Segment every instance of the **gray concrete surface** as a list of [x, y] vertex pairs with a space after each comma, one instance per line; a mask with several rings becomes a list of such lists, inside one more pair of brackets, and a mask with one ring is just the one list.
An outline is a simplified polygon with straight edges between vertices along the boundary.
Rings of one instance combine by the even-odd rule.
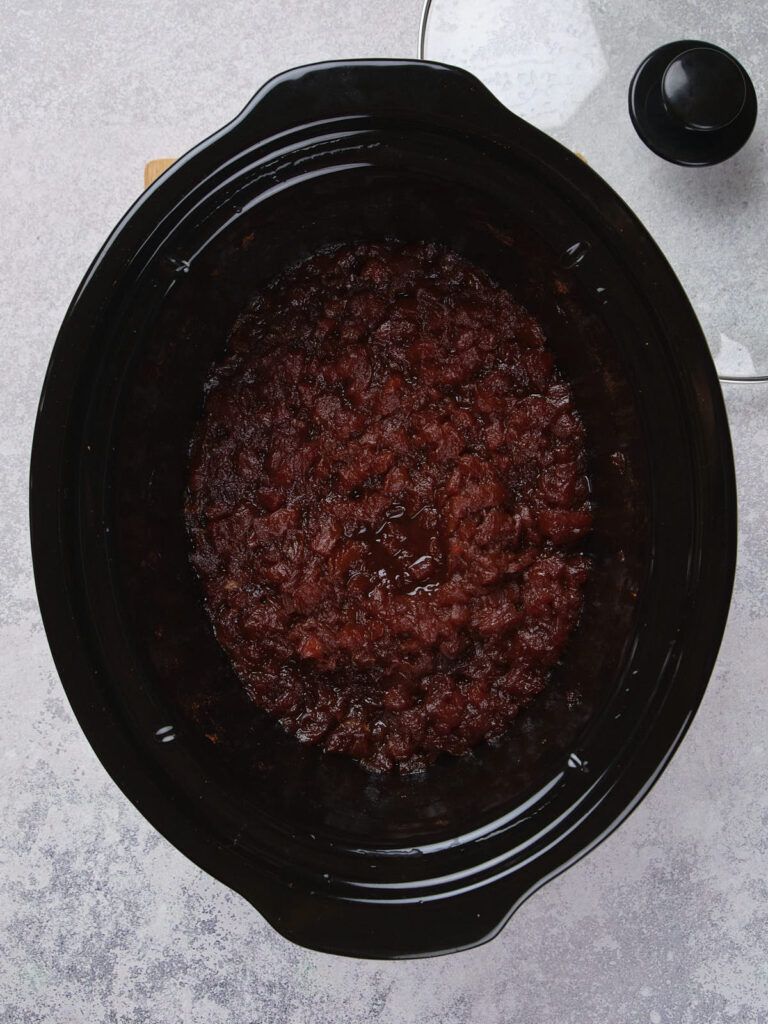
[[351, 961], [298, 949], [273, 932], [250, 906], [196, 868], [155, 833], [104, 773], [74, 720], [53, 668], [36, 606], [27, 537], [27, 465], [38, 394], [54, 338], [72, 293], [101, 241], [141, 187], [142, 166], [149, 157], [178, 154], [232, 116], [269, 74], [302, 61], [339, 56], [413, 55], [420, 0], [397, 0], [386, 5], [347, 0], [225, 0], [210, 4], [164, 0], [21, 0], [0, 6], [0, 441], [2, 600], [0, 607], [0, 1020], [5, 1024], [188, 1024], [335, 1024], [342, 1021], [439, 1024], [752, 1024], [768, 1020], [768, 853], [767, 620], [768, 391], [732, 385], [727, 391], [742, 505], [737, 589], [721, 655], [701, 710], [673, 763], [638, 811], [599, 849], [532, 898], [494, 942], [474, 951], [428, 961], [389, 963]]

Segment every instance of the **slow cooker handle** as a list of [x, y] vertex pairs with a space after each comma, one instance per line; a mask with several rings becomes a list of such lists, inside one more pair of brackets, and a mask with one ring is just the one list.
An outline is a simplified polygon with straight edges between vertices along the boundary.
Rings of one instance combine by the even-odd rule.
[[[310, 949], [339, 955], [376, 959], [411, 959], [445, 954], [475, 947], [494, 938], [521, 904], [552, 876], [544, 872], [524, 869], [494, 883], [470, 887], [465, 891], [440, 898], [401, 901], [340, 899], [329, 892], [309, 891], [294, 883], [268, 884], [265, 879], [251, 877], [244, 887], [227, 879], [227, 884], [240, 891], [273, 928], [290, 941]], [[570, 862], [551, 873], [558, 874]]]
[[345, 62], [327, 62], [304, 66], [281, 74], [267, 82], [255, 95], [229, 127], [247, 132], [253, 142], [296, 128], [328, 119], [337, 122], [345, 117], [374, 117], [393, 116], [404, 119], [439, 121], [443, 112], [451, 125], [464, 124], [474, 132], [495, 134], [502, 119], [508, 133], [511, 114], [478, 79], [468, 72], [453, 66], [425, 61], [362, 60]]

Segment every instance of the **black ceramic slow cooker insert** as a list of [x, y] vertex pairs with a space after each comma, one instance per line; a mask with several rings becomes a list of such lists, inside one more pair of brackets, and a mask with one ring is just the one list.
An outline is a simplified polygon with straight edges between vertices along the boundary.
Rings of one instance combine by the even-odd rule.
[[[158, 830], [200, 866], [243, 895], [284, 935], [311, 948], [364, 957], [410, 957], [466, 948], [492, 938], [526, 897], [604, 838], [637, 804], [666, 764], [698, 707], [719, 646], [732, 588], [736, 526], [733, 463], [722, 398], [706, 343], [685, 295], [660, 251], [628, 208], [581, 160], [501, 106], [475, 78], [453, 67], [411, 61], [355, 61], [315, 65], [287, 72], [268, 83], [233, 122], [183, 157], [139, 199], [103, 246], [72, 302], [53, 351], [37, 420], [31, 471], [31, 529], [36, 582], [47, 634], [66, 693], [94, 750], [117, 783]], [[247, 700], [213, 634], [189, 559], [183, 512], [190, 436], [203, 405], [202, 383], [239, 312], [274, 274], [330, 244], [382, 239], [441, 242], [477, 263], [540, 319], [585, 420], [596, 509], [590, 552], [594, 565], [579, 626], [547, 692], [514, 723], [507, 739], [411, 776], [369, 774], [352, 760], [302, 746]], [[565, 697], [575, 689], [582, 695], [576, 708]]]

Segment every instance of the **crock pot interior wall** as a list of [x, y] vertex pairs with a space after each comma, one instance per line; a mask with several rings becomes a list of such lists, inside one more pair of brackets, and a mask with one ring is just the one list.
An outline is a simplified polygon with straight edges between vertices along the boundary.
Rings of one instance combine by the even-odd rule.
[[[648, 551], [646, 468], [640, 425], [616, 343], [589, 288], [589, 273], [610, 277], [610, 260], [594, 240], [589, 267], [571, 273], [559, 263], [560, 253], [588, 231], [554, 201], [538, 209], [537, 237], [520, 219], [528, 196], [490, 181], [485, 190], [470, 183], [371, 168], [360, 168], [307, 179], [241, 211], [222, 206], [218, 232], [208, 220], [201, 250], [198, 219], [152, 259], [126, 304], [115, 353], [130, 345], [133, 360], [120, 382], [121, 399], [112, 429], [114, 452], [106, 477], [105, 514], [113, 522], [112, 585], [124, 617], [126, 646], [135, 660], [137, 688], [156, 710], [156, 725], [173, 724], [174, 743], [187, 745], [201, 778], [222, 786], [241, 820], [267, 815], [293, 830], [325, 833], [346, 840], [401, 845], [457, 834], [509, 810], [559, 770], [580, 733], [617, 684], [629, 642]], [[591, 472], [598, 510], [591, 544], [595, 565], [580, 626], [550, 689], [517, 720], [508, 739], [459, 760], [445, 757], [419, 777], [371, 776], [349, 759], [301, 746], [244, 698], [201, 605], [202, 589], [190, 567], [183, 515], [189, 439], [202, 408], [202, 385], [212, 361], [221, 354], [231, 324], [257, 290], [275, 274], [325, 245], [385, 238], [439, 241], [475, 260], [542, 319], [561, 367], [573, 384], [589, 432]], [[566, 691], [581, 690], [582, 704], [569, 708]], [[627, 470], [621, 473], [611, 455], [623, 452]]]

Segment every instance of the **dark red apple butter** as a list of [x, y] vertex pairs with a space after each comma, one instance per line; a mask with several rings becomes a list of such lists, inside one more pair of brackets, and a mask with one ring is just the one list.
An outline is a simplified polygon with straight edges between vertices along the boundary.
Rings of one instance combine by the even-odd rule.
[[237, 321], [227, 351], [207, 382], [205, 409], [193, 440], [187, 511], [193, 562], [204, 586], [213, 627], [250, 697], [302, 741], [357, 758], [370, 770], [419, 771], [443, 751], [456, 755], [503, 734], [520, 710], [542, 690], [578, 619], [590, 561], [580, 552], [592, 524], [582, 424], [538, 323], [511, 295], [465, 259], [434, 244], [358, 244], [317, 255], [274, 280]]

